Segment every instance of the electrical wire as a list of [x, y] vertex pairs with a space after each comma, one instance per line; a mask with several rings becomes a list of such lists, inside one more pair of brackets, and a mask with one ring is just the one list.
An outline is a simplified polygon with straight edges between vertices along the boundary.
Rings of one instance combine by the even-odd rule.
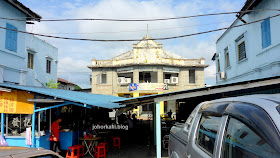
[[[38, 33], [41, 34], [98, 34], [96, 33], [105, 34], [121, 33], [141, 32], [142, 32], [146, 31], [145, 32], [148, 30], [132, 30], [130, 31], [121, 31], [105, 32], [97, 32], [81, 33], [66, 33], [68, 32], [62, 33]], [[233, 21], [226, 21], [217, 23], [199, 24], [197, 25], [192, 25], [177, 27], [162, 28], [160, 29], [149, 29], [149, 31], [158, 31], [165, 30], [176, 29], [180, 29], [190, 27], [206, 26], [217, 24], [220, 24], [232, 22]]]
[[[95, 39], [77, 38], [65, 37], [57, 36], [45, 35], [36, 33], [32, 33], [24, 31], [9, 29], [4, 27], [0, 27], [2, 29], [4, 29], [18, 32], [28, 34], [35, 35], [43, 37], [47, 37], [52, 38], [70, 40], [88, 41], [111, 42], [116, 42], [133, 41], [140, 41], [144, 39]], [[181, 38], [186, 37], [198, 35], [203, 34], [220, 31], [223, 30], [232, 29], [230, 28], [235, 28], [251, 24], [255, 23], [268, 19], [280, 16], [280, 14], [279, 14], [266, 18], [250, 22], [239, 25], [227, 27], [217, 29], [201, 32], [190, 34], [183, 35], [177, 36], [168, 37], [158, 38], [151, 38], [145, 40], [165, 40]]]
[[[121, 22], [136, 21], [155, 21], [174, 20], [191, 18], [207, 16], [224, 15], [230, 14], [245, 13], [251, 12], [266, 11], [280, 11], [280, 9], [258, 9], [254, 10], [239, 11], [227, 12], [215, 13], [205, 14], [193, 15], [189, 16], [175, 17], [163, 18], [145, 19], [122, 19], [104, 18], [76, 18], [70, 19], [72, 18], [66, 19], [47, 19], [35, 18], [31, 18], [33, 19], [41, 21], [55, 22], [56, 21], [117, 21]], [[10, 18], [0, 17], [0, 19], [10, 20], [19, 21], [31, 21], [29, 20], [24, 19]], [[31, 17], [27, 17], [25, 18], [29, 18]]]

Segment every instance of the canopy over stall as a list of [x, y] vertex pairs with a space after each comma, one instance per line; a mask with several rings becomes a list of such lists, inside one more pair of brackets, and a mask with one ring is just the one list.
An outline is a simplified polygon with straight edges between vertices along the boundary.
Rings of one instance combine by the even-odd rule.
[[[59, 107], [67, 105], [75, 105], [87, 108], [92, 108], [93, 106], [98, 107], [111, 109], [123, 107], [116, 103], [111, 103], [120, 99], [120, 97], [105, 95], [93, 94], [81, 92], [71, 91], [59, 89], [44, 88], [36, 87], [23, 86], [19, 85], [15, 85], [0, 83], [0, 92], [4, 93], [12, 93], [16, 90], [16, 96], [20, 96], [24, 95], [25, 99], [25, 102], [29, 102], [34, 103], [34, 107], [26, 113], [33, 114], [31, 119], [35, 120], [35, 113], [41, 111]], [[0, 109], [1, 117], [1, 135], [4, 136], [4, 120], [5, 113], [13, 113], [8, 111], [4, 111]], [[32, 121], [32, 147], [35, 147], [35, 121]], [[56, 103], [54, 104], [45, 104], [45, 107], [36, 108], [36, 103]], [[33, 96], [24, 94], [18, 93], [20, 90], [20, 92], [24, 91], [28, 94], [33, 94]], [[21, 104], [20, 104], [20, 106], [26, 106]], [[21, 107], [15, 107], [18, 108], [23, 108]]]
[[113, 103], [118, 103], [122, 105], [127, 105], [124, 109], [129, 109], [129, 107], [134, 107], [140, 105], [144, 105], [150, 103], [156, 103], [156, 118], [156, 127], [155, 125], [156, 133], [157, 157], [157, 158], [161, 157], [161, 135], [160, 112], [159, 103], [160, 101], [179, 100], [192, 99], [197, 98], [196, 101], [201, 102], [208, 100], [212, 100], [220, 98], [237, 96], [240, 95], [256, 94], [267, 93], [280, 93], [280, 76], [276, 76], [274, 77], [265, 78], [253, 80], [234, 83], [221, 85], [217, 85], [209, 87], [200, 88], [173, 92], [160, 94], [143, 96], [135, 98], [127, 98], [116, 101]]

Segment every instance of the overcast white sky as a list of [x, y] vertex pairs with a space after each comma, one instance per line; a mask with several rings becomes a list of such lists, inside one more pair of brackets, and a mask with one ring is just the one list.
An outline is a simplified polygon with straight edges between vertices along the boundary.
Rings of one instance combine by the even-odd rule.
[[[245, 0], [153, 0], [44, 0], [18, 0], [44, 18], [42, 19], [53, 18], [119, 18], [123, 19], [128, 18], [153, 18], [174, 17], [211, 13], [235, 11], [239, 11], [245, 2]], [[146, 22], [116, 22], [94, 21], [55, 22], [41, 22], [34, 25], [29, 25], [27, 30], [32, 32], [50, 34], [60, 36], [99, 39], [141, 39], [146, 33], [147, 23], [149, 26], [149, 35], [154, 38], [174, 36], [193, 33], [229, 26], [235, 19], [235, 14], [230, 15], [225, 15], [196, 18], [177, 20]], [[92, 63], [91, 58], [102, 59], [108, 59], [132, 49], [132, 44], [137, 42], [97, 42], [73, 41], [45, 38], [43, 39], [57, 47], [59, 51], [58, 76], [75, 83], [83, 87], [90, 87], [89, 78], [91, 71], [86, 67]], [[171, 40], [156, 41], [163, 44], [164, 49], [189, 59], [204, 57], [209, 67], [205, 69], [205, 81], [207, 85], [215, 85], [215, 65], [211, 58], [215, 52], [215, 43], [222, 32], [201, 35]]]

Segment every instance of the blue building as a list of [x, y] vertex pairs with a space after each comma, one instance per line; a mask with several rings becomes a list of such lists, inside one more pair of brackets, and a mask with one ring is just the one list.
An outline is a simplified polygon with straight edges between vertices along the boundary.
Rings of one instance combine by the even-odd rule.
[[55, 82], [57, 78], [57, 48], [56, 48], [34, 36], [21, 33], [12, 30], [26, 31], [26, 25], [33, 21], [40, 21], [41, 16], [32, 11], [21, 3], [15, 0], [0, 0], [0, 15], [5, 18], [12, 19], [17, 19], [19, 18], [27, 21], [23, 21], [0, 19], [0, 27], [6, 28], [8, 29], [0, 29], [0, 82], [34, 86], [41, 86], [52, 78]]
[[247, 0], [236, 19], [231, 26], [235, 26], [256, 21], [262, 19], [266, 19], [255, 23], [239, 27], [226, 30], [216, 42], [216, 52], [212, 59], [216, 62], [216, 74], [217, 84], [223, 84], [244, 81], [277, 76], [280, 74], [280, 29], [280, 16], [269, 18], [280, 13], [277, 11], [248, 11], [250, 10], [267, 9], [280, 8], [280, 0]]
[[44, 85], [51, 80], [57, 81], [57, 73], [58, 53], [58, 49], [55, 47], [33, 35], [26, 34], [26, 48], [25, 52], [26, 56], [25, 61], [25, 67], [27, 67], [26, 79], [26, 85], [31, 86], [42, 86]]

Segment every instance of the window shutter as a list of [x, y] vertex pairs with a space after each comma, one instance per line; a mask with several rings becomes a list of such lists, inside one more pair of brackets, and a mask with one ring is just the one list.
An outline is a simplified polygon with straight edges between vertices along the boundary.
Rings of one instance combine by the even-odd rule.
[[264, 20], [261, 24], [262, 41], [262, 48], [265, 48], [269, 46], [270, 44], [271, 46], [271, 38], [270, 23], [270, 19], [268, 19]]
[[264, 20], [261, 24], [261, 28], [262, 40], [262, 48], [265, 48], [266, 46], [266, 40], [265, 35], [266, 37], [265, 28], [265, 22]]
[[5, 48], [12, 51], [16, 52], [17, 50], [17, 36], [18, 32], [16, 31], [11, 31], [14, 30], [18, 30], [17, 28], [12, 25], [11, 25], [7, 23], [6, 26], [7, 29], [12, 29], [10, 30], [6, 30]]
[[271, 38], [270, 25], [270, 19], [267, 19], [266, 22], [266, 45], [267, 43], [266, 47], [270, 45], [271, 45]]
[[[18, 32], [16, 31], [12, 31], [13, 33], [12, 47], [13, 51], [15, 51], [16, 53], [17, 49], [17, 36]], [[13, 30], [17, 30], [17, 28], [13, 26]]]

